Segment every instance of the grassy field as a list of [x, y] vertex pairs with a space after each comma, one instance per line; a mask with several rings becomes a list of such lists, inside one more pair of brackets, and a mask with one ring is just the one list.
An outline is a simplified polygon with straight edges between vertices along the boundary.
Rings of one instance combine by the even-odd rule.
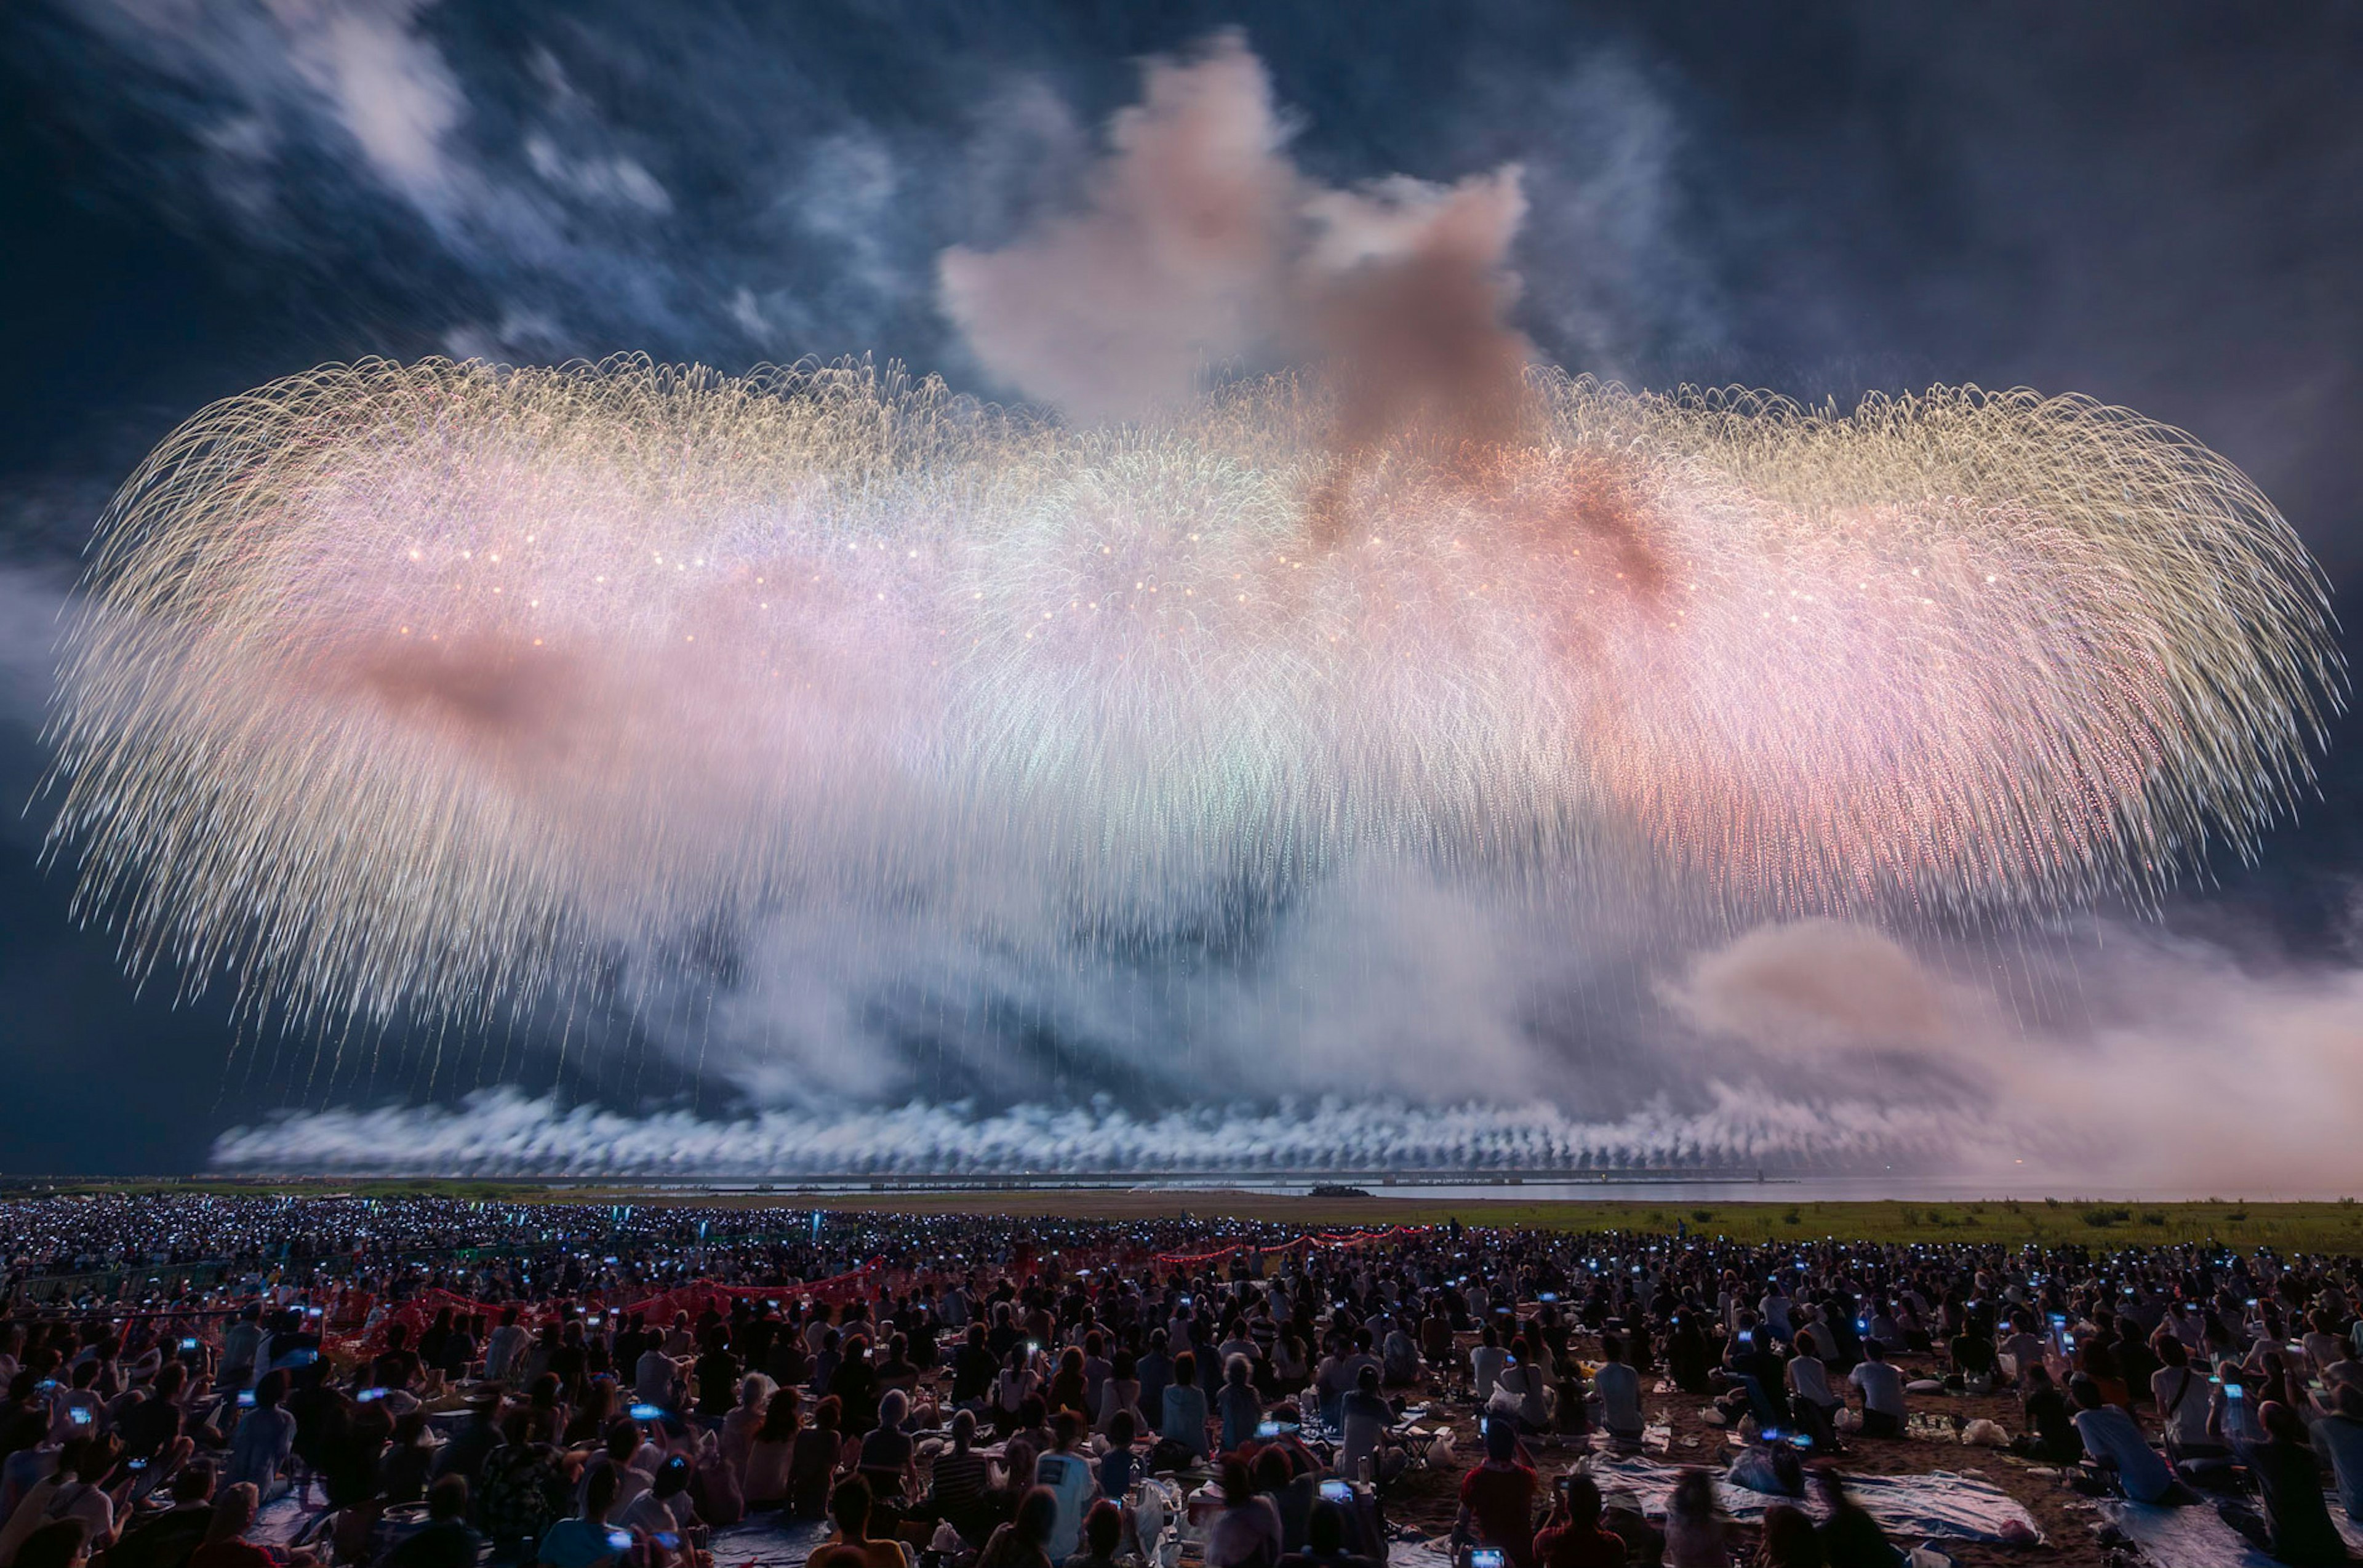
[[512, 1202], [701, 1203], [858, 1211], [1124, 1219], [1179, 1216], [1249, 1218], [1318, 1227], [1462, 1223], [1572, 1230], [1688, 1231], [1754, 1241], [1828, 1238], [1886, 1242], [2080, 1243], [2097, 1248], [2211, 1241], [2235, 1247], [2363, 1253], [2363, 1206], [2353, 1202], [2094, 1202], [2063, 1199], [1965, 1202], [1690, 1202], [1672, 1195], [1659, 1201], [1525, 1201], [1491, 1195], [1459, 1200], [1390, 1196], [1381, 1188], [1369, 1197], [1317, 1198], [1259, 1192], [1029, 1188], [971, 1192], [923, 1192], [724, 1194], [487, 1181], [236, 1182], [201, 1180], [172, 1183], [12, 1183], [0, 1194], [134, 1192], [411, 1195]]

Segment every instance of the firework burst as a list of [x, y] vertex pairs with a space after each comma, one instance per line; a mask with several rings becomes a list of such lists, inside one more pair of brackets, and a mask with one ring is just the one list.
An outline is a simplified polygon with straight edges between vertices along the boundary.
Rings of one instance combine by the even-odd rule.
[[1378, 856], [1548, 899], [1670, 894], [1730, 918], [1807, 913], [2002, 916], [2157, 895], [2217, 840], [2242, 853], [2307, 783], [2324, 717], [2345, 691], [2320, 574], [2287, 524], [2241, 473], [2184, 435], [2091, 400], [1941, 389], [1837, 415], [1750, 393], [1647, 395], [1537, 371], [1505, 431], [1403, 431], [1340, 447], [1335, 399], [1288, 377], [1234, 386], [1156, 423], [1070, 431], [856, 367], [728, 377], [628, 360], [547, 371], [435, 361], [327, 367], [204, 410], [149, 457], [107, 511], [55, 707], [57, 848], [80, 859], [79, 910], [118, 926], [131, 971], [234, 975], [250, 1003], [305, 1018], [478, 1017], [579, 983], [614, 947], [796, 900], [953, 900], [1022, 940], [1277, 895]]

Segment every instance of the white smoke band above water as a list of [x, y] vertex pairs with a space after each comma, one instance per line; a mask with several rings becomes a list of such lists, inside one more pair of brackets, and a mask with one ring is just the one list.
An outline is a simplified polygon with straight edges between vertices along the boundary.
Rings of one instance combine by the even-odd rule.
[[1023, 1106], [987, 1115], [962, 1104], [761, 1112], [722, 1120], [682, 1110], [630, 1115], [529, 1096], [509, 1086], [477, 1091], [455, 1107], [405, 1106], [287, 1116], [226, 1133], [214, 1149], [214, 1167], [227, 1171], [479, 1175], [755, 1177], [910, 1174], [1284, 1173], [1293, 1171], [1613, 1170], [1666, 1166], [1729, 1169], [1763, 1163], [1837, 1167], [1951, 1146], [1943, 1118], [1859, 1101], [1820, 1106], [1765, 1101], [1714, 1084], [1708, 1110], [1685, 1115], [1660, 1104], [1614, 1121], [1586, 1121], [1550, 1106], [1423, 1106], [1399, 1102], [1184, 1108], [1144, 1117], [1104, 1104], [1070, 1107]]

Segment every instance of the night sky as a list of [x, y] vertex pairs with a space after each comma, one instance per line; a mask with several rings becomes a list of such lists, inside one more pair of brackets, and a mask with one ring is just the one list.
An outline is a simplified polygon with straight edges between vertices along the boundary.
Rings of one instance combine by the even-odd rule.
[[[2342, 6], [1804, 6], [1732, 5], [1197, 6], [474, 5], [460, 0], [19, 0], [0, 12], [0, 797], [32, 806], [0, 821], [0, 1170], [184, 1171], [222, 1129], [302, 1095], [279, 1073], [225, 1070], [233, 1043], [218, 992], [176, 1008], [169, 975], [135, 996], [104, 936], [68, 921], [69, 873], [40, 865], [42, 724], [54, 616], [105, 499], [149, 447], [203, 404], [325, 361], [474, 352], [525, 364], [633, 350], [724, 368], [867, 352], [997, 394], [936, 305], [934, 261], [949, 245], [992, 246], [1074, 200], [1107, 117], [1137, 95], [1141, 61], [1238, 26], [1299, 125], [1292, 150], [1308, 174], [1340, 186], [1398, 172], [1443, 182], [1517, 160], [1533, 207], [1515, 250], [1519, 326], [1559, 363], [1641, 385], [1748, 383], [1814, 400], [1959, 382], [2085, 393], [2187, 429], [2245, 469], [2290, 517], [2344, 595], [2363, 567], [2363, 12]], [[2168, 912], [2174, 928], [2278, 963], [2348, 962], [2362, 749], [2346, 723], [2324, 767], [2324, 800]]]

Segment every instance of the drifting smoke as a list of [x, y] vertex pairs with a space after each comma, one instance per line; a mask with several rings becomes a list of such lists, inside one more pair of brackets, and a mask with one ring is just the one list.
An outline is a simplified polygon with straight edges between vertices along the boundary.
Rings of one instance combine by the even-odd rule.
[[[1512, 1102], [1378, 1096], [1137, 1113], [1112, 1105], [842, 1104], [715, 1118], [682, 1110], [631, 1117], [491, 1088], [449, 1108], [405, 1106], [273, 1118], [224, 1135], [214, 1152], [220, 1169], [710, 1177], [1111, 1172], [1172, 1174], [1511, 1170], [1521, 1172], [1920, 1170], [1981, 1193], [2302, 1195], [2351, 1191], [2363, 1177], [2353, 1126], [2363, 1110], [2363, 973], [2298, 967], [2244, 970], [2213, 949], [2128, 927], [2071, 951], [2083, 1019], [2026, 1022], [2006, 998], [1862, 928], [1819, 921], [1763, 929], [1702, 957], [1669, 988], [1672, 1014], [1653, 1037], [1673, 1073], [1695, 1081], [1610, 1115], [1574, 1113], [1521, 1092]], [[1481, 1066], [1463, 1078], [1494, 1084]]]
[[1526, 208], [1515, 165], [1448, 187], [1398, 176], [1353, 192], [1324, 188], [1304, 177], [1284, 155], [1288, 133], [1262, 65], [1236, 33], [1223, 33], [1192, 61], [1154, 60], [1146, 66], [1144, 102], [1117, 115], [1108, 129], [1112, 154], [1094, 174], [1085, 211], [1056, 219], [995, 252], [953, 247], [939, 261], [942, 303], [988, 372], [1026, 395], [1083, 419], [1136, 417], [1183, 406], [1214, 373], [1241, 361], [1319, 361], [1345, 394], [1335, 437], [1356, 450], [1421, 422], [1453, 439], [1500, 440], [1510, 434], [1525, 402], [1522, 373], [1532, 346], [1503, 320], [1517, 290], [1505, 261]]

